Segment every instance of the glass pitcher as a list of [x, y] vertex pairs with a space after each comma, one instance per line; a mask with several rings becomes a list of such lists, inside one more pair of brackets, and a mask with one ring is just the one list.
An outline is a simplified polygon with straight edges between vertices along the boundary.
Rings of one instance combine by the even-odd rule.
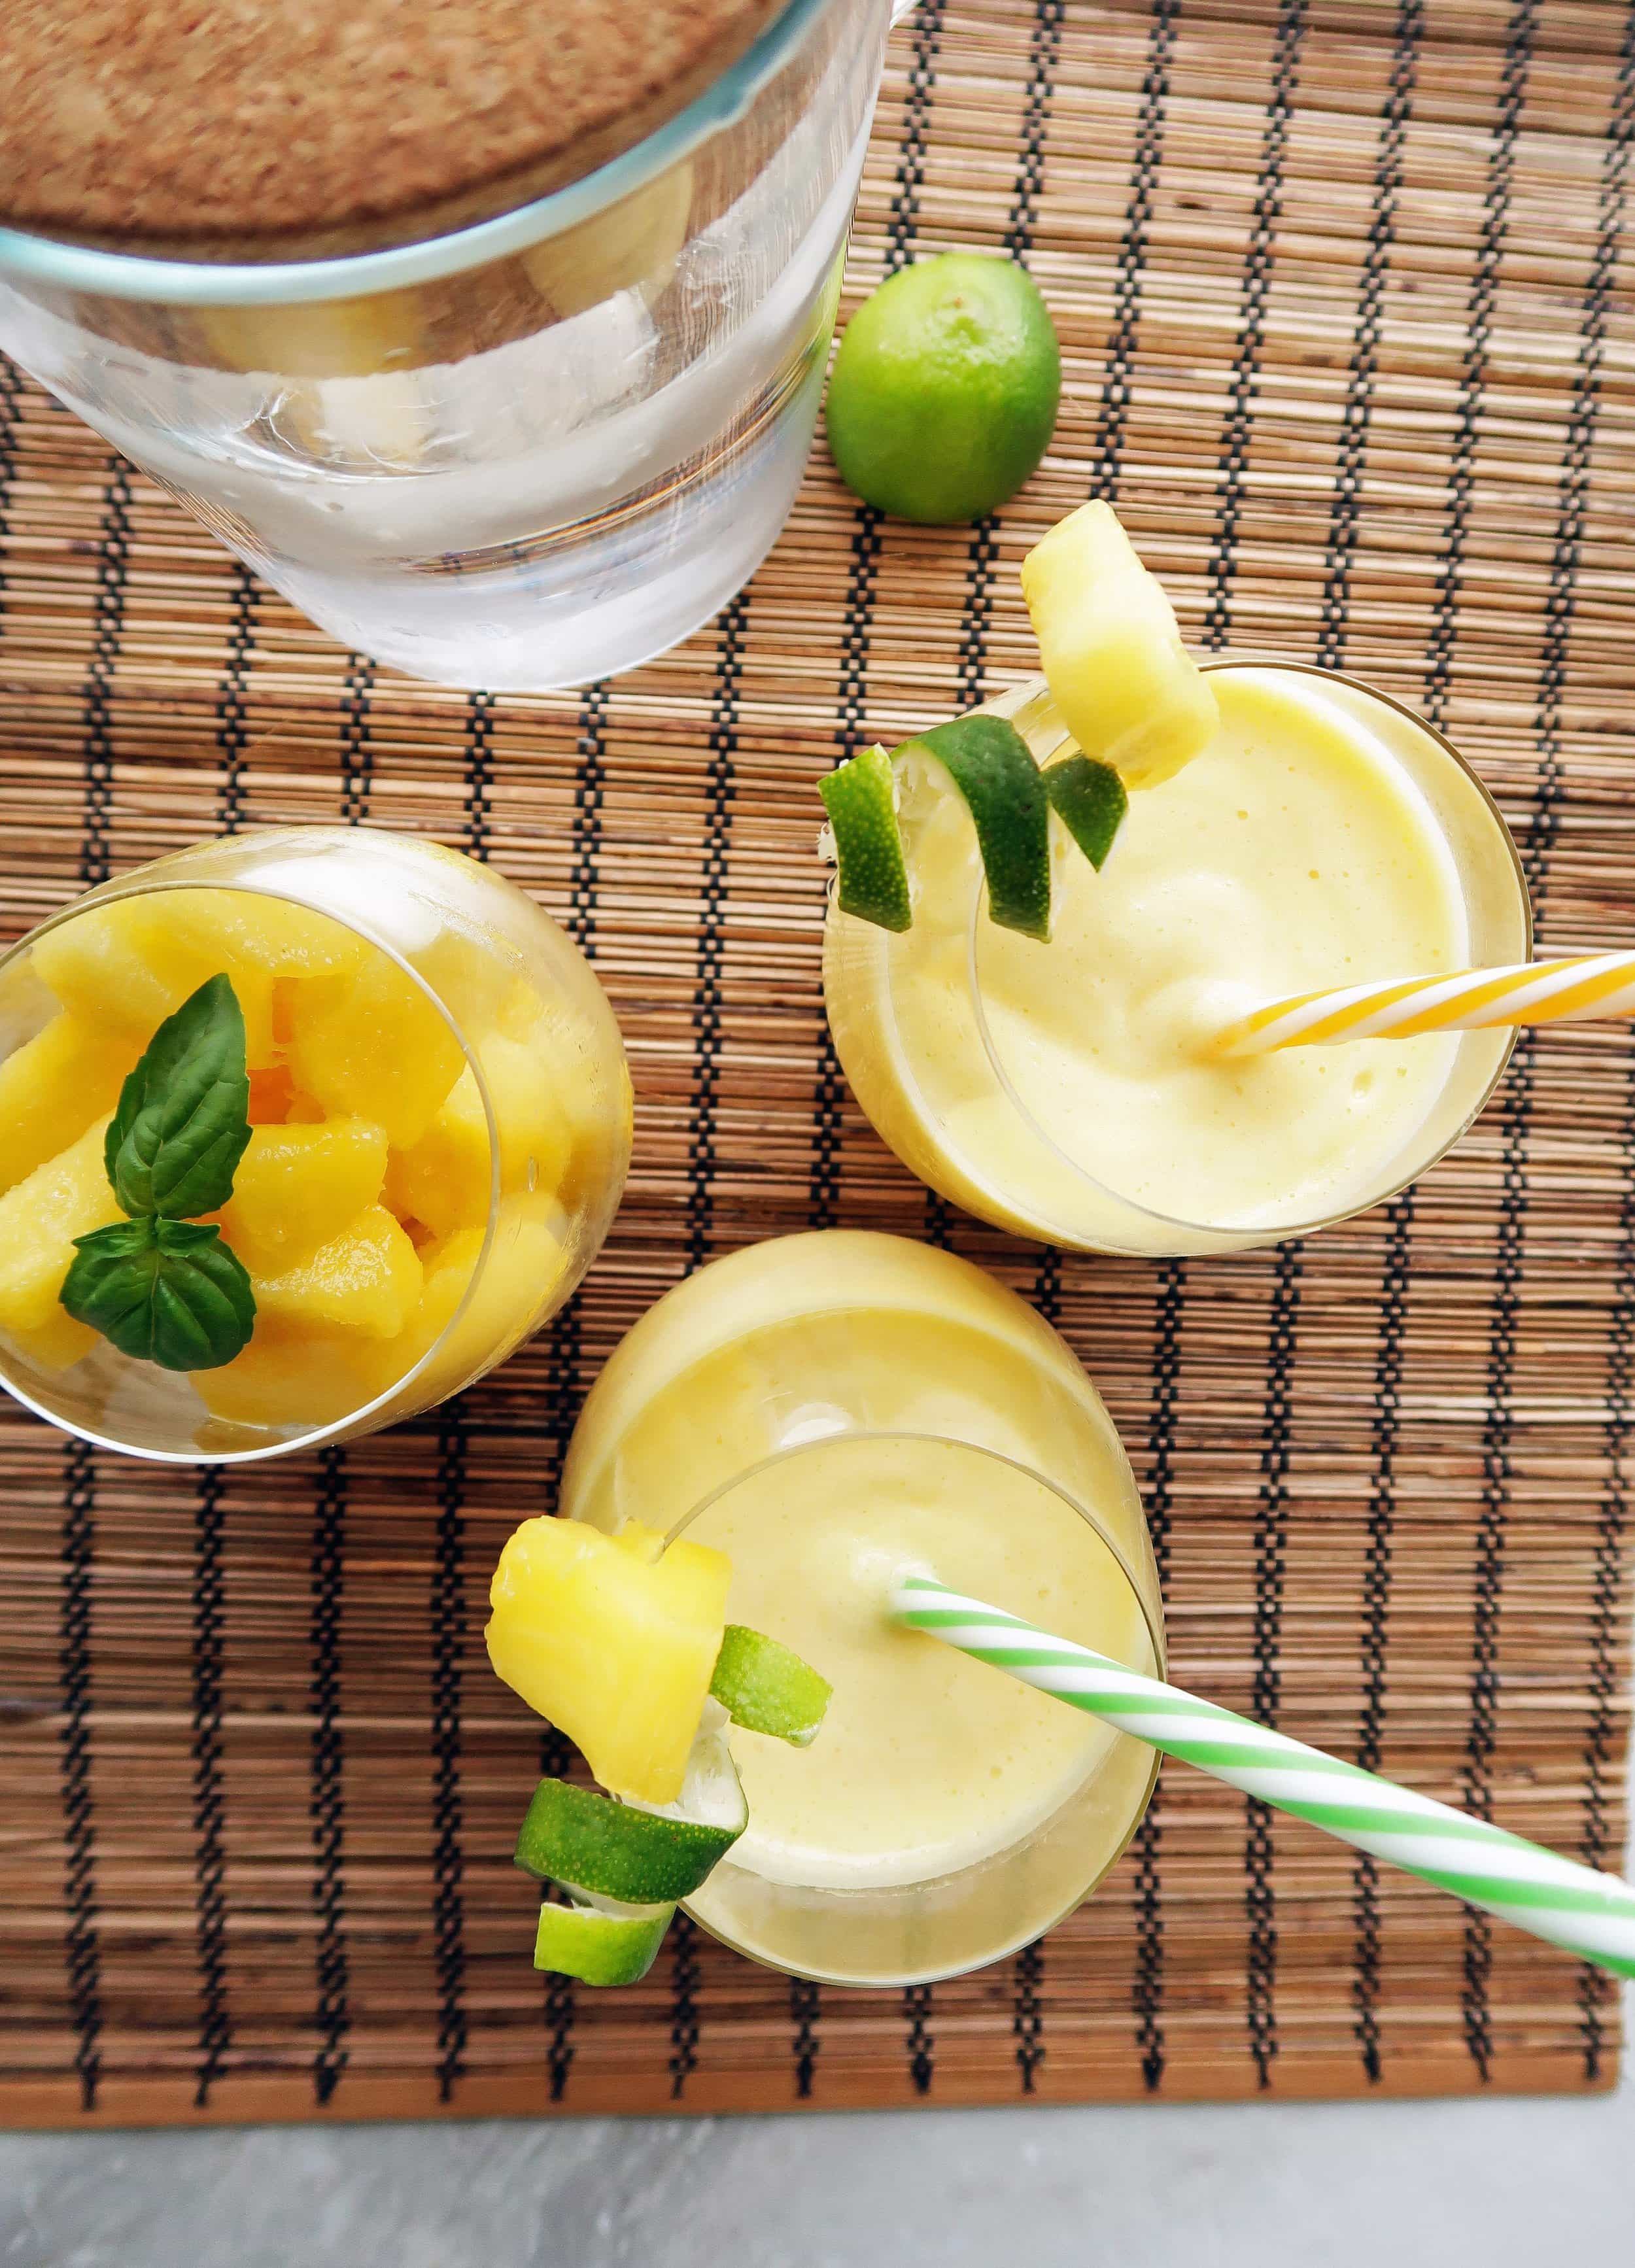
[[633, 666], [684, 637], [742, 585], [771, 544], [793, 500], [814, 425], [851, 215], [880, 76], [891, 0], [792, 0], [737, 63], [688, 107], [623, 155], [551, 195], [437, 239], [342, 257], [262, 265], [152, 259], [0, 229], [0, 347], [182, 501], [234, 551], [339, 640], [412, 674], [459, 686], [538, 689], [583, 682]]

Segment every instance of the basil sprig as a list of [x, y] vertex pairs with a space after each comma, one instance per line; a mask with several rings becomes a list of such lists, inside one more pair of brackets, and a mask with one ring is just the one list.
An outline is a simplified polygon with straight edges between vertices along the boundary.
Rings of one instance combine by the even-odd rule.
[[215, 1226], [195, 1218], [225, 1205], [251, 1132], [244, 1019], [231, 981], [224, 973], [209, 979], [159, 1027], [124, 1085], [107, 1135], [104, 1156], [109, 1184], [126, 1219], [74, 1240], [77, 1253], [58, 1296], [68, 1314], [105, 1336], [122, 1353], [177, 1372], [214, 1368], [231, 1361], [250, 1341], [256, 1308], [249, 1276]]

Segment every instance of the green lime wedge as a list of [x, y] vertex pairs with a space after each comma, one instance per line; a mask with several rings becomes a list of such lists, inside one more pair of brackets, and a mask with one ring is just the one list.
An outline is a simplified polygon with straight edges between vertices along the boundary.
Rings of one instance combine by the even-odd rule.
[[1117, 772], [1110, 766], [1076, 754], [1046, 768], [1042, 777], [1049, 801], [1094, 869], [1101, 870], [1128, 809], [1129, 795]]
[[838, 902], [843, 911], [895, 932], [905, 932], [912, 924], [909, 881], [895, 813], [892, 762], [882, 748], [876, 747], [843, 762], [820, 783], [820, 791], [829, 816], [838, 866]]
[[833, 1690], [829, 1683], [790, 1649], [768, 1636], [743, 1626], [727, 1625], [711, 1681], [711, 1693], [739, 1726], [802, 1747], [809, 1745], [818, 1732]]
[[675, 1909], [673, 1904], [626, 1904], [609, 1900], [542, 1905], [539, 1913], [534, 1964], [536, 1969], [567, 1975], [593, 1987], [621, 1986], [639, 1981], [652, 1966]]
[[742, 1830], [696, 1820], [660, 1815], [554, 1778], [547, 1778], [535, 1790], [518, 1837], [514, 1862], [526, 1872], [577, 1891], [644, 1904], [673, 1904], [697, 1889]]

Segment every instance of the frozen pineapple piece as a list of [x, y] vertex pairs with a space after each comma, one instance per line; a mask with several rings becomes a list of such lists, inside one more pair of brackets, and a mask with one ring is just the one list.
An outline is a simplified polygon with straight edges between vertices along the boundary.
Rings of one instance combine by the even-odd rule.
[[331, 1115], [360, 1116], [382, 1124], [394, 1148], [407, 1149], [423, 1137], [466, 1065], [463, 1052], [447, 1021], [417, 984], [384, 954], [372, 950], [357, 973], [280, 987], [280, 1020], [287, 1018], [287, 1056], [296, 1086]]
[[269, 969], [245, 964], [227, 967], [221, 954], [180, 928], [168, 913], [169, 901], [195, 894], [178, 891], [92, 906], [39, 939], [32, 948], [32, 968], [60, 1001], [87, 1024], [131, 1038], [139, 1054], [159, 1025], [211, 976], [226, 968], [246, 1020], [247, 1064], [254, 1070], [274, 1063], [272, 975]]
[[133, 1069], [140, 1051], [130, 1041], [63, 1011], [0, 1064], [0, 1193], [11, 1188], [41, 1163], [61, 1152], [81, 1134], [94, 1116], [112, 1111], [125, 1076]]
[[[439, 1237], [486, 1222], [490, 1190], [490, 1149], [487, 1121], [475, 1074], [468, 1064], [420, 1141], [393, 1157], [388, 1181], [388, 1200], [401, 1215], [417, 1219]], [[551, 1062], [534, 1048], [492, 1032], [478, 1042], [477, 1050], [499, 1127], [501, 1191], [553, 1193], [563, 1177], [572, 1145], [572, 1130], [557, 1098]]]
[[222, 1419], [255, 1426], [309, 1427], [338, 1423], [374, 1400], [399, 1374], [390, 1343], [367, 1339], [348, 1330], [318, 1325], [291, 1323], [258, 1314], [251, 1343], [227, 1365], [190, 1374], [193, 1385], [212, 1413]]
[[1114, 767], [1131, 789], [1154, 785], [1170, 777], [1201, 751], [1216, 732], [1219, 718], [1213, 690], [1183, 647], [1173, 608], [1160, 582], [1145, 569], [1111, 506], [1099, 500], [1082, 506], [1053, 527], [1023, 561], [1021, 580], [1049, 689], [1068, 730], [1086, 756]]
[[338, 1234], [292, 1266], [268, 1277], [251, 1270], [259, 1335], [263, 1317], [288, 1324], [333, 1325], [375, 1339], [391, 1339], [401, 1331], [416, 1307], [423, 1286], [423, 1266], [409, 1238], [388, 1211], [373, 1204]]
[[598, 1781], [614, 1792], [659, 1805], [677, 1800], [722, 1641], [731, 1564], [724, 1554], [681, 1538], [659, 1550], [657, 1536], [633, 1522], [612, 1538], [579, 1522], [542, 1518], [525, 1521], [508, 1540], [493, 1577], [486, 1643], [497, 1675], [580, 1748]]
[[320, 1123], [257, 1127], [236, 1170], [231, 1202], [216, 1216], [226, 1241], [251, 1270], [275, 1274], [335, 1238], [379, 1198], [388, 1154], [384, 1130], [366, 1120], [345, 1117]]
[[0, 1329], [20, 1335], [53, 1327], [63, 1312], [57, 1297], [74, 1258], [73, 1239], [123, 1218], [107, 1178], [103, 1143], [109, 1117], [104, 1114], [63, 1152], [37, 1167], [0, 1199]]

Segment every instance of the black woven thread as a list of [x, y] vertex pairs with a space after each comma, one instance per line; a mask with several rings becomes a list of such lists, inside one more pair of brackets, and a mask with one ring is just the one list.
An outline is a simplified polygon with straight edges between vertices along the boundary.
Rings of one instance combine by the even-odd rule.
[[[1046, 1943], [1042, 1938], [1020, 1950], [1013, 1960], [1012, 2028], [1021, 2091], [1027, 2095], [1035, 2092], [1038, 2073], [1045, 2058], [1043, 1989], [1046, 1962]], [[1054, 1328], [1060, 1325], [1064, 1254], [1053, 1245], [1044, 1249], [1034, 1278], [1033, 1304], [1042, 1317]]]
[[[1362, 487], [1374, 398], [1385, 287], [1395, 236], [1404, 151], [1424, 27], [1424, 0], [1400, 0], [1390, 74], [1374, 167], [1373, 215], [1363, 267], [1325, 559], [1325, 574], [1316, 659], [1322, 667], [1343, 668], [1349, 640], [1351, 578], [1360, 529]], [[1374, 1461], [1364, 1578], [1359, 1764], [1366, 1771], [1379, 1770], [1388, 1679], [1388, 1647], [1396, 1507], [1395, 1462], [1399, 1434], [1407, 1270], [1413, 1200], [1410, 1191], [1391, 1202], [1382, 1270], [1381, 1325], [1376, 1351], [1372, 1444]], [[1365, 2074], [1372, 2085], [1379, 2083], [1383, 2072], [1379, 2007], [1381, 1967], [1378, 1864], [1371, 1855], [1359, 1852], [1353, 1865], [1353, 2028]]]
[[[554, 1513], [557, 1507], [565, 1459], [579, 1407], [578, 1375], [583, 1350], [582, 1305], [577, 1293], [556, 1316], [552, 1326], [549, 1369], [549, 1448], [543, 1497], [545, 1507]], [[563, 2100], [575, 2051], [572, 2036], [577, 2012], [575, 1988], [571, 1979], [555, 1971], [546, 1973], [543, 2013], [548, 2039], [547, 2059], [552, 2102]], [[549, 1726], [541, 1733], [539, 1760], [541, 1777], [565, 1778], [571, 1767], [573, 1751], [566, 1738]], [[593, 921], [593, 902], [586, 909], [585, 920]]]
[[64, 1444], [59, 1634], [59, 1679], [63, 1709], [60, 1771], [64, 1848], [65, 1968], [82, 2109], [94, 2110], [101, 2072], [99, 2042], [103, 2025], [95, 1832], [90, 1723], [92, 1678], [92, 1593], [94, 1563], [95, 1465], [90, 1445], [75, 1439]]
[[[880, 548], [881, 514], [873, 506], [862, 504], [855, 515], [843, 631], [841, 664], [836, 692], [836, 746], [842, 758], [851, 757], [865, 744], [868, 657]], [[820, 1014], [814, 1097], [813, 1150], [808, 1184], [808, 1223], [814, 1228], [833, 1227], [838, 1216], [843, 1105], [846, 1087], [828, 1017]]]
[[821, 1989], [812, 1979], [791, 1978], [788, 2000], [792, 2028], [792, 2046], [797, 2099], [810, 2100], [814, 2089], [815, 2068], [821, 2047], [820, 2023], [821, 2011]]
[[[866, 691], [883, 516], [874, 506], [859, 503], [855, 514], [836, 693], [836, 743], [841, 757], [851, 757], [865, 743]], [[919, 188], [922, 184], [943, 16], [942, 0], [929, 0], [917, 13], [894, 201], [887, 228], [883, 265], [888, 276], [909, 263], [917, 228]], [[821, 1018], [817, 1041], [817, 1063], [814, 1093], [814, 1140], [808, 1189], [808, 1222], [814, 1228], [834, 1226], [838, 1213], [841, 1144], [845, 1083], [827, 1018]], [[804, 2020], [796, 2018], [799, 2040]]]
[[[1371, 1447], [1374, 1463], [1368, 1515], [1368, 1541], [1363, 1576], [1363, 1616], [1359, 1669], [1362, 1698], [1356, 1762], [1371, 1773], [1381, 1770], [1388, 1666], [1388, 1641], [1392, 1585], [1396, 1502], [1396, 1461], [1400, 1434], [1400, 1406], [1404, 1360], [1404, 1336], [1414, 1199], [1410, 1190], [1394, 1198], [1387, 1211], [1388, 1234], [1381, 1270], [1380, 1331], [1376, 1351]], [[1382, 2076], [1381, 2043], [1378, 2013], [1381, 1977], [1378, 1862], [1364, 1852], [1354, 1864], [1354, 1971], [1352, 1994], [1356, 2014], [1355, 2035], [1366, 2078], [1376, 2085]]]
[[575, 803], [568, 910], [565, 927], [587, 959], [595, 959], [600, 858], [606, 782], [606, 750], [609, 702], [608, 681], [601, 680], [586, 688], [580, 705], [577, 746], [579, 761], [575, 781]]
[[912, 55], [903, 109], [895, 194], [887, 227], [885, 265], [887, 275], [907, 264], [918, 230], [920, 195], [924, 183], [930, 120], [945, 16], [944, 0], [924, 0], [915, 17]]
[[[1543, 869], [1556, 836], [1560, 721], [1601, 391], [1601, 374], [1624, 220], [1635, 121], [1635, 6], [1626, 11], [1624, 36], [1603, 155], [1596, 244], [1586, 292], [1553, 555], [1538, 719], [1541, 817], [1536, 853], [1541, 894], [1547, 877]], [[1617, 1299], [1609, 1326], [1606, 1478], [1598, 1522], [1589, 1637], [1590, 1713], [1584, 1749], [1585, 1800], [1583, 1852], [1587, 1863], [1600, 1867], [1610, 1859], [1603, 1789], [1611, 1774], [1622, 1549], [1629, 1521], [1629, 1494], [1623, 1467], [1631, 1444], [1630, 1401], [1635, 1302], [1635, 1094], [1627, 1096], [1622, 1145], [1621, 1244]], [[1613, 1988], [1606, 1973], [1587, 1962], [1580, 1966], [1578, 1990], [1586, 2080], [1594, 2083], [1602, 2074]]]
[[195, 1562], [192, 1603], [192, 1776], [195, 1888], [195, 1948], [201, 2002], [195, 2107], [205, 2108], [231, 2043], [232, 2029], [227, 1997], [222, 1720], [224, 1582], [223, 1561], [224, 1492], [221, 1468], [206, 1466], [198, 1476], [195, 1515]]
[[1044, 151], [1064, 16], [1064, 0], [1035, 0], [1034, 24], [1030, 38], [1029, 74], [1020, 133], [1020, 147], [1014, 193], [1004, 242], [1013, 258], [1024, 261], [1032, 246], [1044, 173]]
[[903, 2005], [906, 2021], [906, 2047], [910, 2080], [916, 2093], [923, 2096], [930, 2094], [933, 2086], [935, 2036], [930, 2027], [933, 2007], [933, 1987], [928, 1984], [908, 1986], [903, 1992]]
[[[18, 370], [4, 355], [0, 353], [0, 534], [4, 534], [10, 526], [11, 485], [17, 475], [16, 436], [20, 423], [24, 386]], [[4, 544], [0, 542], [0, 630], [7, 610], [10, 578]]]
[[[1005, 240], [1013, 257], [1025, 265], [1033, 242], [1044, 167], [1044, 148], [1063, 25], [1063, 0], [1036, 0], [1030, 40], [1028, 81], [1020, 132], [1020, 147]], [[993, 576], [998, 556], [998, 516], [990, 512], [974, 526], [968, 559], [968, 576], [958, 646], [958, 705], [961, 710], [979, 705], [986, 694], [987, 650], [993, 608]]]
[[669, 2062], [672, 2099], [681, 2101], [688, 2080], [696, 2066], [701, 2026], [698, 1996], [703, 1977], [698, 1955], [698, 1929], [689, 1916], [678, 1911], [671, 1932], [672, 1957], [671, 2053]]
[[485, 862], [490, 855], [490, 806], [493, 770], [493, 693], [479, 688], [468, 696], [465, 747], [465, 849], [473, 858]]
[[711, 759], [705, 777], [708, 803], [701, 875], [701, 921], [692, 1008], [696, 1064], [691, 1098], [687, 1248], [689, 1268], [697, 1268], [708, 1259], [714, 1217], [713, 1182], [716, 1161], [716, 1115], [723, 1041], [723, 975], [725, 946], [722, 926], [733, 806], [735, 801], [738, 714], [749, 601], [748, 592], [740, 592], [719, 617], [720, 647], [712, 704]]
[[248, 739], [247, 674], [254, 640], [258, 588], [254, 574], [246, 564], [233, 562], [233, 599], [227, 640], [227, 664], [220, 681], [217, 707], [217, 740], [223, 763], [218, 804], [223, 833], [238, 833], [243, 823], [243, 773]]
[[[1133, 380], [1153, 204], [1161, 167], [1166, 117], [1180, 0], [1153, 0], [1132, 156], [1131, 182], [1114, 291], [1113, 327], [1106, 347], [1098, 423], [1089, 486], [1092, 497], [1114, 503], [1118, 496]], [[1133, 1837], [1137, 1944], [1131, 2001], [1144, 2083], [1149, 2094], [1160, 2089], [1165, 2068], [1161, 1830], [1154, 1807], [1149, 1807]], [[1172, 1260], [1160, 1271], [1147, 1499], [1149, 1523], [1162, 1577], [1167, 1564], [1180, 1342], [1185, 1293], [1184, 1263]]]
[[[1292, 1241], [1278, 1250], [1269, 1334], [1267, 1388], [1263, 1410], [1262, 1479], [1256, 1528], [1256, 1599], [1253, 1631], [1255, 1664], [1250, 1713], [1261, 1723], [1276, 1726], [1281, 1704], [1280, 1639], [1286, 1569], [1293, 1370], [1302, 1270], [1301, 1246]], [[1279, 2046], [1275, 1999], [1278, 1943], [1270, 1808], [1260, 1799], [1246, 1798], [1246, 1912], [1248, 1926], [1246, 1979], [1246, 2011], [1249, 2048], [1261, 2089], [1268, 2088]]]
[[463, 1806], [460, 1787], [463, 1661], [468, 1630], [465, 1584], [463, 1510], [468, 1444], [458, 1395], [438, 1412], [437, 1521], [430, 1608], [431, 1652], [431, 1744], [433, 1761], [432, 1832], [434, 1956], [438, 1991], [438, 2099], [448, 2102], [464, 2070], [468, 2031], [465, 1997]]
[[94, 597], [92, 652], [84, 696], [84, 805], [80, 875], [87, 887], [107, 879], [111, 871], [110, 819], [114, 758], [112, 728], [112, 689], [124, 625], [131, 494], [129, 468], [122, 459], [114, 459], [106, 489]]
[[376, 665], [371, 658], [355, 652], [349, 658], [342, 703], [341, 819], [348, 825], [360, 825], [370, 818], [374, 760], [372, 719], [372, 699], [376, 679]]
[[1259, 176], [1242, 281], [1238, 341], [1218, 463], [1217, 520], [1202, 641], [1212, 651], [1229, 643], [1239, 532], [1254, 416], [1254, 402], [1273, 265], [1273, 244], [1281, 209], [1286, 144], [1307, 18], [1307, 0], [1280, 0], [1271, 89], [1261, 153]]
[[1442, 564], [1436, 583], [1425, 698], [1425, 713], [1439, 727], [1444, 723], [1451, 696], [1457, 623], [1475, 478], [1476, 456], [1490, 363], [1491, 321], [1508, 223], [1515, 148], [1538, 12], [1538, 0], [1516, 0], [1510, 20], [1494, 136], [1489, 159], [1484, 210], [1475, 273], [1467, 306], [1466, 338], [1441, 549]]
[[1330, 517], [1316, 659], [1321, 666], [1341, 668], [1348, 635], [1351, 575], [1360, 528], [1362, 486], [1377, 374], [1385, 286], [1395, 236], [1405, 142], [1424, 27], [1424, 0], [1399, 0], [1395, 45], [1374, 170], [1373, 214], [1361, 277]]
[[[1583, 1752], [1585, 1793], [1581, 1852], [1585, 1863], [1599, 1868], [1617, 1861], [1609, 1844], [1604, 1789], [1613, 1780], [1623, 1556], [1630, 1525], [1630, 1491], [1625, 1472], [1635, 1430], [1631, 1416], [1631, 1385], [1635, 1379], [1635, 1064], [1627, 1068], [1621, 1145], [1620, 1248], [1615, 1303], [1609, 1326], [1608, 1413], [1604, 1436], [1606, 1470], [1597, 1527], [1589, 1630], [1589, 1713]], [[1608, 2038], [1607, 2011], [1615, 1990], [1607, 1973], [1586, 1962], [1580, 1966], [1578, 1989], [1585, 2077], [1593, 2085], [1602, 2075]]]
[[[1167, 1587], [1172, 1535], [1177, 1408], [1186, 1286], [1185, 1262], [1172, 1258], [1159, 1270], [1152, 1365], [1153, 1395], [1146, 1491], [1148, 1520], [1161, 1591]], [[1134, 1837], [1137, 1946], [1131, 1998], [1144, 2083], [1149, 2095], [1160, 2090], [1165, 2071], [1163, 1913], [1160, 1875], [1161, 1831], [1154, 1806], [1149, 1808]]]
[[[609, 688], [605, 679], [586, 688], [580, 703], [569, 907], [566, 928], [588, 960], [596, 958]], [[578, 1294], [568, 1301], [553, 1322], [549, 1368], [551, 1448], [546, 1483], [546, 1504], [554, 1512], [559, 1497], [562, 1476], [580, 1403], [579, 1375], [583, 1354], [583, 1307]], [[563, 2101], [575, 2055], [576, 1992], [571, 1979], [552, 1971], [546, 1977], [543, 2003], [550, 2100]], [[541, 1738], [540, 1764], [541, 1776], [561, 1778], [568, 1772], [573, 1757], [571, 1745], [561, 1734], [548, 1727]]]
[[[1498, 1636], [1506, 1540], [1511, 1402], [1526, 1195], [1526, 1152], [1534, 1079], [1532, 1042], [1525, 1033], [1515, 1054], [1501, 1115], [1504, 1163], [1489, 1341], [1482, 1500], [1476, 1536], [1470, 1679], [1463, 1772], [1467, 1806], [1480, 1817], [1491, 1815], [1491, 1763], [1496, 1736]], [[1487, 388], [1492, 320], [1507, 229], [1516, 148], [1539, 0], [1517, 0], [1510, 20], [1476, 269], [1467, 306], [1467, 332], [1426, 674], [1425, 712], [1439, 726], [1445, 721], [1451, 697], [1477, 446]], [[1492, 2049], [1490, 1991], [1492, 1925], [1485, 1912], [1467, 1905], [1462, 1949], [1462, 2026], [1468, 2051], [1482, 2081], [1491, 2078]], [[1539, 814], [1526, 862], [1536, 903], [1553, 832], [1559, 778], [1546, 772], [1541, 781]]]
[[346, 1451], [332, 1445], [320, 1452], [309, 1566], [309, 1700], [313, 1719], [309, 1772], [309, 1801], [313, 1865], [312, 1896], [316, 1928], [314, 2028], [318, 2043], [312, 2068], [314, 2096], [320, 2106], [328, 2103], [347, 2062], [346, 2040], [350, 2029], [349, 1962], [344, 1916], [344, 1736], [342, 1725], [341, 1641], [348, 1502]]
[[1090, 494], [1094, 499], [1116, 501], [1138, 342], [1145, 269], [1153, 199], [1161, 165], [1165, 121], [1180, 0], [1153, 0], [1141, 99], [1133, 149], [1130, 191], [1114, 292], [1114, 326], [1106, 349], [1096, 442], [1093, 452]]

